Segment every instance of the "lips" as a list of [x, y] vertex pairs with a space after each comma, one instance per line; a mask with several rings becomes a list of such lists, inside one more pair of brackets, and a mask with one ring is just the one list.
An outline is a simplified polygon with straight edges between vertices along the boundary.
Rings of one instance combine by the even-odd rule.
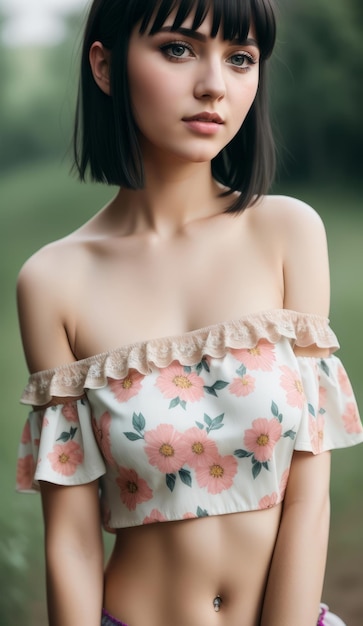
[[182, 118], [187, 122], [196, 121], [209, 123], [222, 124], [224, 123], [221, 117], [217, 114], [215, 113], [203, 112], [187, 118]]

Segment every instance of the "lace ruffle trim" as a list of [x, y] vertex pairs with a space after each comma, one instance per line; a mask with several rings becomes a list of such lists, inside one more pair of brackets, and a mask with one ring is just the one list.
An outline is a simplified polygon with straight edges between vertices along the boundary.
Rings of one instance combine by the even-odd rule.
[[132, 344], [79, 361], [31, 375], [21, 400], [24, 404], [31, 404], [40, 406], [49, 403], [52, 397], [76, 397], [83, 394], [84, 389], [96, 389], [106, 386], [107, 378], [124, 379], [132, 368], [144, 375], [148, 374], [152, 366], [160, 368], [166, 367], [175, 360], [188, 367], [197, 363], [206, 355], [217, 358], [222, 358], [230, 348], [253, 348], [262, 338], [275, 344], [284, 336], [300, 347], [305, 347], [315, 344], [321, 348], [328, 348], [332, 352], [339, 348], [337, 338], [331, 329], [327, 318], [311, 314], [306, 314], [285, 310], [273, 310], [266, 312], [248, 315], [238, 320], [221, 323], [186, 333], [182, 335], [155, 339]]

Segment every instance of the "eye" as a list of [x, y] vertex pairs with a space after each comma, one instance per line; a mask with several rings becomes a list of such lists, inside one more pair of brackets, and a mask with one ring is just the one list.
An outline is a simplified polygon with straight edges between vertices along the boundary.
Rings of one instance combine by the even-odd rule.
[[171, 60], [186, 59], [192, 56], [194, 56], [192, 48], [184, 42], [171, 42], [160, 47], [161, 51]]
[[256, 60], [249, 54], [245, 52], [241, 52], [233, 54], [229, 58], [229, 63], [237, 69], [244, 70], [246, 71], [252, 65], [256, 64]]

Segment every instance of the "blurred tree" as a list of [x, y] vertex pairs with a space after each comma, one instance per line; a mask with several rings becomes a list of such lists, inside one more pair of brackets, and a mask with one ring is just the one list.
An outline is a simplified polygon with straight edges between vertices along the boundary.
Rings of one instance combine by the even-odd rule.
[[0, 43], [0, 70], [2, 78], [2, 87], [0, 101], [3, 110], [0, 119], [0, 171], [38, 159], [56, 157], [66, 153], [71, 137], [71, 123], [75, 99], [76, 77], [71, 75], [75, 66], [76, 48], [80, 21], [79, 16], [69, 16], [68, 21], [68, 38], [62, 44], [47, 48], [34, 46], [30, 47], [8, 48]]
[[277, 52], [273, 67], [271, 84], [274, 116], [277, 120], [286, 147], [290, 155], [287, 168], [292, 176], [307, 179], [324, 179], [361, 176], [362, 172], [361, 145], [363, 140], [363, 123], [361, 114], [363, 99], [363, 39], [361, 35], [363, 24], [363, 6], [360, 0], [347, 0], [343, 3], [337, 0], [280, 0], [280, 23]]

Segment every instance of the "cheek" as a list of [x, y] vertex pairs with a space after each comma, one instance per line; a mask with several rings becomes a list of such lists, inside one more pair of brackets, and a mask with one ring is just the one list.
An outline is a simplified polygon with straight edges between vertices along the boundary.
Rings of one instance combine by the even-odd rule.
[[136, 120], [151, 116], [159, 118], [163, 117], [168, 109], [172, 93], [170, 85], [163, 75], [153, 67], [148, 70], [144, 68], [136, 70], [136, 68], [130, 68], [129, 79], [130, 98], [134, 114]]
[[251, 79], [243, 85], [240, 89], [236, 89], [234, 92], [232, 108], [236, 111], [236, 116], [238, 119], [243, 121], [251, 107], [255, 99], [257, 94], [259, 81], [258, 82], [258, 77], [251, 77]]

